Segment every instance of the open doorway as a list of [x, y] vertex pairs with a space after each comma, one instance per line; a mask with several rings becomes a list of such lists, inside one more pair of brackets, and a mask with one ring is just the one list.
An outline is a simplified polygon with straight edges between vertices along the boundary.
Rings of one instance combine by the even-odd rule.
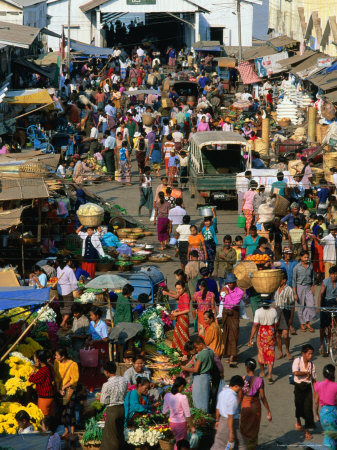
[[220, 41], [221, 46], [223, 43], [223, 33], [224, 27], [211, 27], [210, 30], [210, 40], [213, 41]]

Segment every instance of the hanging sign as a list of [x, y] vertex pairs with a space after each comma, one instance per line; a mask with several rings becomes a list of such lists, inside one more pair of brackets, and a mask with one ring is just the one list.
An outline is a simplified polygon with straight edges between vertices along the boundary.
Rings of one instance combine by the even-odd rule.
[[333, 60], [333, 58], [329, 57], [325, 58], [318, 58], [317, 61], [317, 66], [323, 68], [331, 67]]
[[154, 5], [156, 4], [156, 0], [127, 0], [127, 5]]

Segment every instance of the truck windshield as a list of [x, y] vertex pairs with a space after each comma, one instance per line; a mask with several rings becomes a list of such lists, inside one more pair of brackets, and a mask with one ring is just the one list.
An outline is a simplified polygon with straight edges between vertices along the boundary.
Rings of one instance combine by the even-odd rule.
[[214, 175], [221, 174], [235, 174], [244, 170], [245, 166], [245, 162], [241, 155], [241, 146], [236, 144], [216, 144], [214, 145], [209, 145], [202, 147], [201, 152], [204, 170], [204, 174]]

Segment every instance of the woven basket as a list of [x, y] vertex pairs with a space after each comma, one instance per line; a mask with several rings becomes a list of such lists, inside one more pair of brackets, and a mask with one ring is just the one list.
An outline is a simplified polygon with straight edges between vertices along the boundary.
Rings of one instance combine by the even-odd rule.
[[23, 238], [24, 245], [27, 246], [33, 246], [37, 244], [37, 238]]
[[171, 259], [172, 258], [168, 255], [159, 256], [153, 255], [148, 258], [148, 260], [151, 262], [156, 262], [160, 263], [170, 261]]
[[289, 118], [283, 118], [279, 120], [278, 123], [279, 126], [284, 127], [290, 126], [291, 122], [291, 119]]
[[154, 234], [150, 231], [143, 231], [143, 233], [145, 237], [147, 236], [151, 236]]
[[37, 162], [29, 162], [22, 164], [19, 168], [19, 175], [24, 178], [40, 178], [44, 176], [47, 176], [49, 172], [44, 164]]
[[95, 304], [98, 303], [105, 303], [109, 300], [108, 299], [109, 294], [107, 292], [103, 292], [101, 293], [96, 293], [95, 295], [96, 297]]
[[283, 271], [280, 269], [272, 269], [270, 270], [263, 270], [255, 272], [252, 277], [252, 284], [256, 292], [263, 294], [270, 294], [276, 291], [280, 285], [283, 275]]
[[174, 441], [161, 440], [160, 438], [159, 443], [159, 445], [161, 449], [162, 450], [173, 450], [174, 448]]
[[142, 119], [143, 125], [148, 126], [154, 125], [153, 124], [155, 120], [154, 117], [150, 116], [152, 115], [147, 114], [143, 114], [142, 117]]
[[239, 263], [238, 263], [234, 269], [234, 273], [236, 276], [238, 280], [237, 282], [238, 286], [242, 289], [247, 289], [251, 287], [252, 285], [251, 277], [250, 275], [258, 271], [256, 264], [252, 261], [243, 261]]
[[99, 272], [107, 272], [113, 270], [114, 265], [114, 261], [112, 261], [108, 263], [99, 263], [99, 261], [96, 265], [96, 271]]
[[287, 213], [290, 202], [285, 198], [279, 195], [277, 195], [275, 203], [275, 215], [280, 217], [284, 217]]
[[79, 220], [83, 226], [92, 227], [96, 227], [100, 225], [101, 225], [102, 221], [103, 221], [104, 213], [100, 213], [95, 215], [89, 216], [85, 216], [78, 214], [77, 215]]

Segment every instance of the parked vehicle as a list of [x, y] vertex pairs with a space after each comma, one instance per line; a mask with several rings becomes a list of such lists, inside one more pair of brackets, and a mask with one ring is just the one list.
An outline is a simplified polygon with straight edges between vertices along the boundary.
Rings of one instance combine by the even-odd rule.
[[189, 187], [191, 196], [195, 197], [198, 205], [234, 200], [237, 198], [236, 185], [236, 174], [246, 170], [251, 167], [251, 154], [249, 142], [240, 135], [233, 132], [212, 131], [208, 132], [198, 132], [193, 135], [189, 147]]

